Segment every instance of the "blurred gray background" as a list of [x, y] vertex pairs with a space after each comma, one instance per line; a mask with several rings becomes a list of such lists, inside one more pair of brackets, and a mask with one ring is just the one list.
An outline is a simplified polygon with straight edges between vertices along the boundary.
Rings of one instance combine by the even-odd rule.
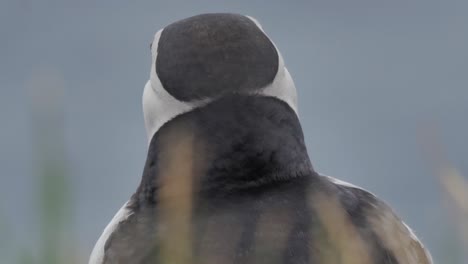
[[[142, 115], [141, 98], [144, 85], [149, 76], [150, 62], [149, 44], [157, 30], [178, 19], [205, 12], [235, 12], [255, 16], [281, 51], [298, 88], [300, 116], [312, 162], [318, 171], [365, 187], [391, 204], [429, 248], [438, 263], [467, 263], [453, 216], [432, 168], [431, 160], [426, 158], [421, 133], [428, 125], [436, 130], [449, 160], [463, 174], [468, 175], [468, 51], [468, 1], [401, 0], [385, 1], [366, 0], [344, 1], [177, 1], [1, 0], [0, 11], [0, 263], [11, 263], [23, 255], [22, 259], [33, 259], [45, 246], [44, 229], [58, 230], [68, 250], [76, 254], [77, 263], [86, 261], [95, 241], [114, 214], [135, 190], [139, 182], [146, 156], [146, 138]], [[47, 226], [43, 222], [49, 211], [63, 219]], [[44, 176], [50, 169], [60, 176], [51, 179]], [[58, 200], [57, 209], [46, 207]]]

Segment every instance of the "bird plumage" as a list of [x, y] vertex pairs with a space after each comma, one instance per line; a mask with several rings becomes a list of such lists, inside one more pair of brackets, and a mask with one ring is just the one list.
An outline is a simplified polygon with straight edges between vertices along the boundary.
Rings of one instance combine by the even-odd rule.
[[[254, 73], [251, 78], [242, 79], [252, 73], [239, 68], [249, 64], [249, 58], [229, 59], [240, 51], [254, 53], [268, 46], [268, 39], [256, 20], [241, 15], [225, 14], [208, 14], [190, 18], [166, 27], [171, 34], [164, 36], [164, 30], [157, 33], [153, 47], [153, 63], [150, 81], [146, 85], [144, 95], [145, 122], [150, 139], [147, 158], [141, 182], [136, 192], [112, 220], [97, 243], [90, 259], [90, 264], [115, 263], [330, 263], [431, 264], [430, 256], [413, 233], [386, 204], [372, 194], [353, 185], [319, 174], [314, 170], [307, 153], [297, 111], [295, 87], [279, 52], [272, 42], [267, 58], [256, 58], [250, 68]], [[164, 51], [173, 54], [158, 63], [158, 53]], [[187, 71], [201, 71], [185, 80], [179, 81]], [[214, 55], [209, 51], [213, 43], [221, 45]], [[192, 40], [199, 44], [196, 49], [184, 47]], [[161, 45], [160, 41], [176, 42], [182, 40], [178, 45]], [[180, 61], [177, 55], [181, 48], [184, 55]], [[212, 76], [197, 76], [211, 72], [216, 69]], [[257, 38], [253, 46], [248, 39]], [[269, 74], [273, 66], [275, 74]]]

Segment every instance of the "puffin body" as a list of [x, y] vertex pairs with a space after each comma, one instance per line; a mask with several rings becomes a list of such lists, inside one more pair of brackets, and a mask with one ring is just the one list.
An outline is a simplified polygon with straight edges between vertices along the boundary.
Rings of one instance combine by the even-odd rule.
[[432, 264], [429, 254], [413, 233], [386, 204], [370, 193], [358, 187], [318, 173], [314, 170], [307, 153], [297, 111], [296, 89], [280, 53], [255, 19], [237, 14], [203, 14], [176, 22], [157, 32], [152, 45], [152, 69], [143, 94], [143, 109], [149, 142], [147, 159], [139, 187], [104, 230], [91, 255], [90, 264], [119, 263], [309, 263]]

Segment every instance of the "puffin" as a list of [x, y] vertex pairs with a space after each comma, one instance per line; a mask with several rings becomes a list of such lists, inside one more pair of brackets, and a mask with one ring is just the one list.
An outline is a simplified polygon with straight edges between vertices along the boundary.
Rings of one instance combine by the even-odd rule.
[[148, 263], [219, 264], [235, 263], [322, 264], [432, 264], [431, 256], [413, 232], [400, 218], [390, 206], [370, 192], [351, 184], [316, 172], [309, 158], [298, 114], [297, 94], [293, 80], [278, 49], [257, 20], [252, 17], [234, 13], [207, 13], [186, 18], [168, 25], [156, 33], [150, 47], [152, 56], [150, 76], [143, 90], [143, 112], [148, 141], [148, 150], [140, 184], [134, 193], [116, 214], [98, 239], [89, 259], [89, 264], [144, 264]]

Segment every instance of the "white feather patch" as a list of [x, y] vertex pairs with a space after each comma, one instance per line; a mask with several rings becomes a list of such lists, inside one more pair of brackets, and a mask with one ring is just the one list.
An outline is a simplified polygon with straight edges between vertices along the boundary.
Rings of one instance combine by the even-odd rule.
[[105, 249], [105, 245], [107, 241], [110, 236], [115, 230], [119, 224], [124, 221], [130, 216], [131, 212], [127, 208], [128, 201], [117, 213], [113, 218], [109, 224], [107, 225], [102, 234], [96, 243], [90, 257], [89, 264], [102, 264], [104, 260]]

